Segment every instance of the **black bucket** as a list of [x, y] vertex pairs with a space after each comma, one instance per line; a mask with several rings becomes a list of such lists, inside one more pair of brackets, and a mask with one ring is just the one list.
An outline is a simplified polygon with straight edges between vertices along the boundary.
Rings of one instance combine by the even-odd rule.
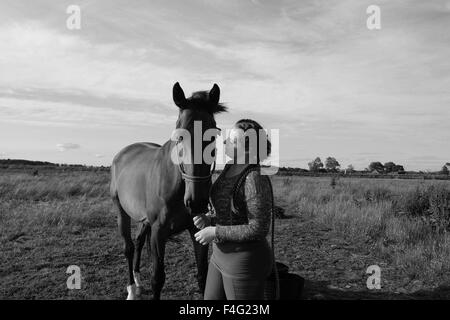
[[[305, 280], [300, 276], [294, 273], [289, 273], [288, 270], [289, 270], [287, 266], [281, 263], [277, 262], [277, 266], [279, 277], [280, 294], [279, 295], [280, 300], [300, 300], [302, 296]], [[265, 300], [276, 300], [276, 280], [275, 273], [273, 272], [266, 280], [265, 285], [264, 296]]]

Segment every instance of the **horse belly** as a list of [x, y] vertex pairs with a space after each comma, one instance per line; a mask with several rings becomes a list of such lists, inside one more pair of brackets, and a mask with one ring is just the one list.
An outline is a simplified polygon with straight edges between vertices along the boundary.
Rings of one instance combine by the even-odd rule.
[[112, 194], [117, 194], [120, 203], [125, 212], [133, 219], [139, 221], [148, 218], [149, 213], [146, 202], [147, 198], [147, 181], [149, 173], [154, 162], [159, 148], [157, 144], [143, 143], [136, 143], [125, 148], [115, 157], [113, 164], [112, 185], [111, 183]]
[[145, 179], [145, 175], [138, 172], [127, 172], [127, 170], [124, 170], [119, 177], [117, 184], [117, 194], [121, 205], [125, 212], [133, 219], [137, 221], [140, 221], [147, 218], [146, 206]]

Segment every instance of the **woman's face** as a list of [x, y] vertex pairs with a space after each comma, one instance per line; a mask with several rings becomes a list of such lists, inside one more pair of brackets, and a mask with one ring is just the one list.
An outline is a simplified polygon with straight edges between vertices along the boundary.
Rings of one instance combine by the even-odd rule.
[[[226, 140], [225, 141], [225, 152], [227, 156], [233, 159], [241, 158], [241, 157], [245, 156], [245, 143], [244, 134], [243, 130], [239, 128], [235, 125], [229, 132], [229, 134]], [[241, 154], [243, 155], [239, 154], [238, 153], [243, 153]]]

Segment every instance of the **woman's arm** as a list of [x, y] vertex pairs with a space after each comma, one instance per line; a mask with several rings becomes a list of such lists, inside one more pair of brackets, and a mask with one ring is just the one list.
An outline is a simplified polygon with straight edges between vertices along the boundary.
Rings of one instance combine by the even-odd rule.
[[216, 215], [211, 213], [207, 213], [206, 215], [209, 219], [210, 223], [210, 226], [215, 226], [216, 224], [217, 219]]
[[271, 192], [270, 181], [268, 177], [261, 175], [258, 171], [253, 171], [248, 174], [245, 183], [245, 199], [248, 210], [248, 224], [225, 226], [216, 226], [216, 237], [219, 242], [228, 241], [241, 242], [264, 239], [267, 235], [269, 231], [271, 219], [272, 199], [273, 195]]

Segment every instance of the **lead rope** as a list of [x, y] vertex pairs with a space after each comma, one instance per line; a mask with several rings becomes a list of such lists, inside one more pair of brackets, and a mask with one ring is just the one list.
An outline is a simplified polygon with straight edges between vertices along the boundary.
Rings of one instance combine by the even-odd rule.
[[272, 227], [271, 234], [271, 244], [272, 254], [273, 266], [275, 274], [275, 283], [276, 289], [275, 300], [280, 300], [280, 290], [279, 275], [276, 263], [275, 255], [274, 242], [275, 224], [274, 205], [274, 201], [273, 190], [272, 185], [270, 180], [269, 179], [270, 190], [271, 188], [272, 199], [271, 214], [272, 224], [271, 229]]
[[[275, 226], [274, 205], [274, 201], [272, 184], [269, 178], [269, 184], [271, 191], [272, 196], [271, 213], [271, 248], [273, 265], [275, 276], [275, 300], [280, 300], [280, 292], [279, 275], [276, 263], [275, 255], [274, 242], [274, 235], [275, 231], [274, 224]], [[234, 195], [240, 188], [247, 175], [256, 167], [251, 166], [246, 169], [238, 180], [237, 184], [233, 190], [231, 201], [231, 210], [234, 214], [237, 211], [234, 205]]]

